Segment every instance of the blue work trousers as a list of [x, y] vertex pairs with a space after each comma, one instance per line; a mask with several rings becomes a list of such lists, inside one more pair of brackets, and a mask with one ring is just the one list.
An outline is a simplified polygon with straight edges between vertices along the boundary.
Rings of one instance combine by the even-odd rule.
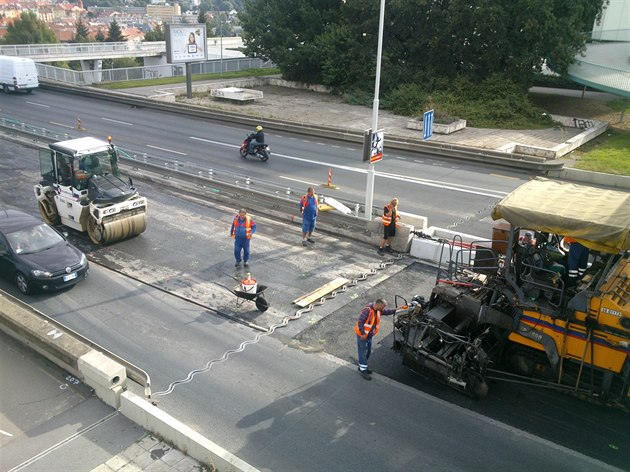
[[369, 336], [365, 341], [359, 336], [357, 334], [358, 359], [359, 369], [362, 371], [368, 371], [368, 360], [371, 354], [372, 336]]
[[237, 262], [241, 263], [241, 250], [243, 253], [243, 258], [242, 256], [244, 262], [248, 262], [250, 255], [250, 239], [243, 237], [236, 237], [234, 243], [234, 255]]

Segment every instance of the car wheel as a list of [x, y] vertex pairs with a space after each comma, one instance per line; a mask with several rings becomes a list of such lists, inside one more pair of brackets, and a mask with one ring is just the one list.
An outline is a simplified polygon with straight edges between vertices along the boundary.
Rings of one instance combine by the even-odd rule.
[[19, 272], [17, 272], [15, 278], [16, 283], [20, 292], [26, 295], [30, 293], [31, 292], [31, 288], [30, 283], [27, 278], [23, 273]]
[[4, 84], [3, 86], [3, 90], [5, 94], [8, 94], [9, 92], [9, 88], [7, 84]]

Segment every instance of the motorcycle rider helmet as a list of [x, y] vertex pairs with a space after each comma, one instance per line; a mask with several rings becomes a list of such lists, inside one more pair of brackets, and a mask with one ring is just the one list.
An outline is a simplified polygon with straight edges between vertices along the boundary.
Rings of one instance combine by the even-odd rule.
[[263, 127], [259, 125], [258, 127], [257, 125], [256, 129], [255, 127], [256, 131], [262, 131], [263, 129]]

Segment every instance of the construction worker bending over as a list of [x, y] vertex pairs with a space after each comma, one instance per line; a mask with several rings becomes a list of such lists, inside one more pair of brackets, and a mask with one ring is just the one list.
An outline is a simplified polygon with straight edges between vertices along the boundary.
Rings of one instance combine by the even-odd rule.
[[371, 375], [372, 371], [368, 368], [368, 362], [371, 352], [372, 339], [379, 331], [381, 316], [393, 315], [398, 310], [394, 309], [386, 309], [387, 303], [384, 299], [379, 298], [372, 304], [366, 306], [361, 312], [355, 325], [354, 329], [357, 336], [358, 356], [358, 370], [360, 375], [367, 380], [371, 380]]

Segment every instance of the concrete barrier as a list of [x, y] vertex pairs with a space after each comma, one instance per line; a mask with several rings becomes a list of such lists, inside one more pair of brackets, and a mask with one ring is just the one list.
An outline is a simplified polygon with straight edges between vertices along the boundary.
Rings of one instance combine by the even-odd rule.
[[127, 378], [125, 367], [77, 338], [72, 332], [49, 320], [47, 316], [3, 291], [0, 291], [0, 329], [8, 335], [31, 348], [88, 385], [103, 402], [111, 406], [136, 423], [174, 445], [189, 456], [222, 472], [257, 472], [255, 468], [206, 438], [140, 397], [127, 390]]

